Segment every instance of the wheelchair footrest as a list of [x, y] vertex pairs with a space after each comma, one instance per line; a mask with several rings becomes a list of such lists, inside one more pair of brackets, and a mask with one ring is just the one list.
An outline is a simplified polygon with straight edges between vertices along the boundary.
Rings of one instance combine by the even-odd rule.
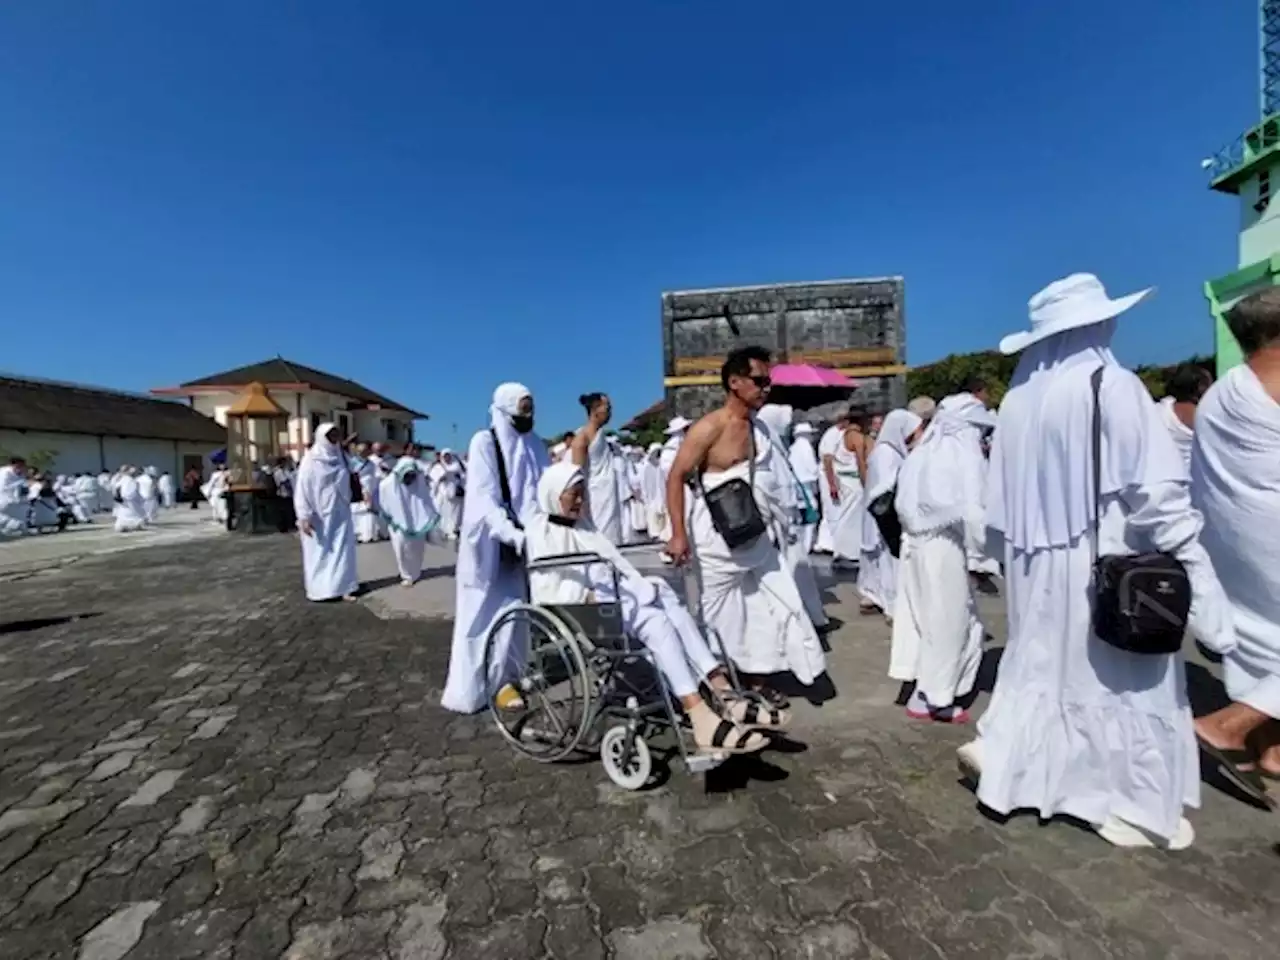
[[704, 773], [721, 765], [724, 761], [724, 757], [720, 756], [700, 754], [688, 756], [686, 764], [689, 773], [695, 775]]

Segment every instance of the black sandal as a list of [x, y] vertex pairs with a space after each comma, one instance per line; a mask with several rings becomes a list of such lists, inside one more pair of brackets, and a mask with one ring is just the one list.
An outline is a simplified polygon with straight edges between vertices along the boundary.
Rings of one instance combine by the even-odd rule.
[[[1263, 783], [1262, 777], [1256, 768], [1256, 763], [1252, 751], [1245, 749], [1218, 748], [1197, 734], [1196, 739], [1200, 750], [1213, 760], [1222, 776], [1238, 789], [1259, 802], [1268, 806], [1274, 806], [1275, 802], [1268, 793]], [[1246, 770], [1239, 768], [1242, 763], [1255, 764], [1255, 770]]]
[[[743, 754], [759, 752], [768, 743], [754, 731], [748, 730], [729, 720], [722, 719], [713, 733], [710, 746], [705, 746], [695, 743], [695, 752], [702, 754]], [[754, 737], [760, 737], [760, 742], [751, 746], [745, 745]]]

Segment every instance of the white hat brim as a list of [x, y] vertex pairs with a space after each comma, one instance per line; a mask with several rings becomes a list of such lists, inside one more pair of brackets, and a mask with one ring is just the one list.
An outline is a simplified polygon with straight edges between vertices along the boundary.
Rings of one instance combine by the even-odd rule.
[[1118, 316], [1154, 294], [1156, 288], [1150, 287], [1143, 290], [1100, 304], [1098, 309], [1087, 312], [1080, 312], [1062, 322], [1036, 330], [1018, 332], [1002, 338], [998, 347], [1001, 354], [1010, 355], [1018, 353], [1030, 346], [1047, 338], [1070, 330], [1093, 325]]
[[689, 421], [681, 419], [681, 421], [675, 424], [670, 425], [662, 431], [667, 435], [674, 435], [674, 434], [688, 429], [692, 425]]

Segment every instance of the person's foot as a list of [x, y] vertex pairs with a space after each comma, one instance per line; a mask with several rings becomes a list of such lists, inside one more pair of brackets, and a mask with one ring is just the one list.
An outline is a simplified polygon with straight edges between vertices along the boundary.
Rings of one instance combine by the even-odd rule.
[[719, 714], [704, 703], [686, 709], [695, 747], [700, 754], [732, 754], [757, 752], [765, 747], [769, 741], [765, 736]]
[[1115, 846], [1133, 849], [1160, 847], [1173, 851], [1185, 850], [1191, 846], [1195, 838], [1194, 828], [1185, 817], [1180, 819], [1173, 836], [1167, 839], [1150, 833], [1116, 816], [1112, 816], [1095, 830], [1099, 836]]
[[518, 690], [511, 684], [505, 684], [498, 692], [495, 697], [495, 705], [502, 710], [518, 710], [524, 708], [525, 703]]
[[415, 582], [413, 579], [403, 578], [401, 582], [402, 587], [409, 588], [413, 586]]
[[957, 749], [957, 760], [962, 773], [976, 780], [981, 777], [983, 761], [983, 741], [979, 738]]

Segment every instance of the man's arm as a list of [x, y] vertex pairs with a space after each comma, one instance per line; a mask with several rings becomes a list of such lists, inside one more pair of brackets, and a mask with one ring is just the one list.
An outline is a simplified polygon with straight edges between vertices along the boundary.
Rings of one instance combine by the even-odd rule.
[[720, 432], [719, 422], [708, 416], [698, 421], [689, 431], [678, 450], [666, 481], [666, 496], [668, 513], [672, 529], [672, 535], [669, 546], [669, 554], [678, 562], [688, 555], [687, 533], [685, 519], [685, 478], [700, 468]]
[[839, 499], [839, 487], [834, 470], [834, 459], [832, 455], [825, 453], [822, 457], [822, 470], [827, 483], [831, 499], [833, 503], [838, 503]]
[[860, 478], [865, 482], [866, 474], [867, 448], [867, 439], [864, 433], [850, 429], [843, 438], [846, 450], [854, 453]]
[[585, 468], [587, 464], [587, 457], [588, 447], [598, 428], [589, 423], [575, 434], [570, 446], [569, 453], [572, 463], [581, 468]]

